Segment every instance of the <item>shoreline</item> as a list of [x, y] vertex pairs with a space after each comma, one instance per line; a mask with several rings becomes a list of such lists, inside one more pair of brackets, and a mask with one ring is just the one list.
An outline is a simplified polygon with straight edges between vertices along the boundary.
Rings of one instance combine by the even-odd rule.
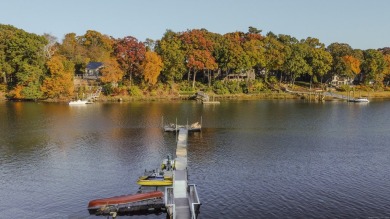
[[[217, 100], [268, 100], [272, 99], [276, 100], [287, 99], [306, 99], [308, 98], [294, 94], [282, 92], [283, 93], [275, 92], [263, 92], [265, 93], [247, 94], [239, 94], [217, 95], [211, 95], [210, 98]], [[151, 96], [134, 97], [127, 95], [119, 95], [117, 96], [102, 96], [98, 98], [95, 102], [136, 102], [161, 101], [174, 101], [191, 100], [192, 95], [173, 95]], [[390, 91], [379, 91], [375, 92], [361, 92], [362, 96], [366, 97], [369, 99], [377, 99], [390, 100]], [[60, 100], [52, 99], [46, 100], [39, 100], [35, 102], [60, 103], [66, 103], [71, 100], [65, 99]], [[10, 100], [5, 97], [4, 93], [0, 93], [0, 102], [14, 101], [29, 102], [29, 100]], [[346, 92], [336, 92], [340, 94], [347, 96], [349, 94]], [[331, 98], [325, 98], [326, 101], [335, 100]], [[361, 94], [357, 95], [355, 93], [355, 99]]]

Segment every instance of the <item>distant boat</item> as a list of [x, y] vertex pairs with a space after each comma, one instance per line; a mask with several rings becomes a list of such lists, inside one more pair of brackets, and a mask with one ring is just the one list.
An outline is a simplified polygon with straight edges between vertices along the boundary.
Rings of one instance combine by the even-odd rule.
[[350, 99], [349, 102], [364, 102], [368, 103], [370, 101], [366, 98], [356, 98], [354, 99]]
[[70, 100], [69, 105], [84, 105], [90, 102], [87, 101], [89, 100], [79, 100], [81, 99], [75, 101], [71, 101]]

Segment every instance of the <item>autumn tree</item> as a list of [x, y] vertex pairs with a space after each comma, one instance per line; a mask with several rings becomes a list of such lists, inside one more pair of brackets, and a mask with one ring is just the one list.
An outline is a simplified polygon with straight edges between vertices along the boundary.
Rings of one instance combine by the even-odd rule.
[[180, 37], [183, 42], [183, 46], [185, 51], [188, 70], [188, 80], [192, 70], [193, 74], [193, 79], [192, 86], [194, 89], [195, 85], [196, 75], [198, 71], [203, 70], [204, 75], [207, 70], [213, 70], [217, 68], [217, 65], [213, 56], [212, 55], [213, 47], [213, 43], [207, 36], [207, 31], [203, 29], [201, 30], [193, 29], [195, 30], [189, 30], [183, 33]]
[[141, 66], [145, 56], [146, 49], [144, 43], [140, 42], [135, 38], [131, 36], [128, 36], [121, 39], [116, 40], [114, 47], [114, 54], [121, 68], [129, 79], [131, 83], [134, 76], [138, 80], [141, 76], [142, 70]]
[[180, 39], [180, 35], [168, 29], [164, 34], [161, 40], [157, 41], [155, 50], [162, 59], [163, 63], [163, 68], [161, 72], [162, 78], [163, 81], [168, 82], [181, 81], [186, 71], [185, 60], [186, 60], [185, 56], [185, 52], [183, 48], [183, 43]]
[[[232, 33], [228, 33], [224, 35], [224, 36], [226, 40], [227, 51], [226, 49], [227, 55], [226, 53], [227, 63], [227, 74], [231, 71], [236, 72], [240, 72], [245, 71], [251, 69], [253, 63], [251, 62], [250, 58], [243, 47], [243, 45], [245, 41], [245, 34], [241, 32], [234, 32]], [[248, 48], [251, 46], [247, 44]]]
[[298, 44], [293, 44], [291, 47], [291, 54], [286, 60], [284, 63], [284, 68], [289, 70], [289, 71], [291, 75], [292, 83], [293, 87], [296, 79], [297, 78], [305, 74], [309, 74], [309, 76], [312, 72], [312, 67], [308, 64], [306, 60], [307, 52], [307, 47], [305, 47], [305, 45], [301, 43], [296, 43]]
[[163, 67], [163, 63], [160, 56], [156, 53], [151, 51], [147, 51], [145, 54], [145, 60], [144, 60], [142, 65], [143, 69], [143, 77], [146, 82], [150, 85], [155, 85]]
[[109, 36], [105, 35], [93, 30], [88, 30], [85, 34], [77, 38], [78, 43], [85, 48], [86, 54], [89, 59], [88, 61], [100, 62], [109, 59], [112, 52], [113, 52], [113, 48], [114, 42]]
[[57, 54], [52, 56], [46, 63], [48, 71], [48, 76], [44, 80], [41, 89], [43, 92], [45, 97], [50, 98], [57, 98], [61, 99], [71, 97], [74, 91], [73, 81], [74, 69], [74, 63], [67, 59], [63, 56]]
[[343, 56], [342, 59], [343, 60], [345, 64], [345, 68], [346, 74], [349, 78], [355, 78], [356, 75], [360, 73], [360, 64], [361, 66], [360, 60], [350, 55], [346, 55], [348, 56]]
[[307, 61], [312, 70], [310, 74], [311, 78], [310, 82], [312, 82], [314, 76], [315, 81], [319, 81], [318, 80], [319, 77], [320, 79], [321, 84], [323, 81], [323, 77], [328, 73], [332, 66], [332, 57], [330, 53], [325, 49], [325, 45], [315, 38], [308, 37], [308, 38], [303, 41], [308, 47], [308, 52], [306, 58]]
[[228, 42], [227, 38], [223, 35], [215, 33], [209, 33], [208, 35], [209, 39], [213, 42], [213, 47], [212, 56], [213, 56], [215, 60], [219, 70], [218, 69], [219, 72], [223, 71], [227, 72], [228, 70], [229, 55]]
[[103, 83], [107, 83], [116, 84], [123, 79], [124, 73], [122, 69], [120, 68], [119, 64], [115, 58], [109, 58], [104, 61], [104, 66], [100, 71], [101, 75], [100, 79]]
[[66, 34], [62, 42], [59, 46], [58, 51], [58, 53], [74, 63], [75, 69], [75, 73], [78, 74], [82, 74], [87, 64], [90, 60], [90, 59], [87, 54], [87, 50], [84, 46], [79, 43], [79, 37], [77, 37], [75, 33], [69, 33], [67, 34]]
[[344, 56], [349, 56], [353, 55], [353, 49], [348, 44], [342, 43], [332, 43], [327, 47], [327, 51], [329, 51], [332, 56], [333, 61], [332, 62], [332, 73], [341, 76], [346, 76], [348, 75], [347, 68], [346, 64], [343, 59]]
[[0, 63], [4, 64], [0, 67], [2, 71], [2, 76], [5, 80], [8, 86], [9, 91], [9, 95], [11, 98], [22, 99], [38, 99], [42, 97], [42, 93], [40, 87], [44, 77], [45, 69], [45, 62], [44, 47], [48, 43], [45, 37], [34, 34], [28, 33], [22, 30], [9, 25], [0, 25], [0, 40], [1, 44], [0, 49]]
[[378, 86], [382, 85], [386, 65], [385, 60], [383, 55], [380, 51], [372, 49], [369, 49], [364, 51], [364, 61], [361, 66], [364, 73], [364, 80], [367, 85], [372, 79]]
[[265, 54], [264, 56], [265, 51], [264, 47], [263, 36], [260, 34], [261, 30], [259, 30], [253, 27], [249, 27], [249, 32], [245, 34], [245, 40], [242, 44], [242, 46], [249, 60], [249, 64], [250, 68], [254, 68], [256, 67], [258, 68], [265, 65]]
[[267, 35], [264, 39], [264, 51], [265, 61], [262, 67], [265, 73], [265, 79], [267, 82], [269, 72], [271, 71], [275, 71], [282, 70], [285, 61], [287, 56], [285, 50], [287, 49], [282, 42], [279, 41], [275, 35], [271, 32], [267, 34]]

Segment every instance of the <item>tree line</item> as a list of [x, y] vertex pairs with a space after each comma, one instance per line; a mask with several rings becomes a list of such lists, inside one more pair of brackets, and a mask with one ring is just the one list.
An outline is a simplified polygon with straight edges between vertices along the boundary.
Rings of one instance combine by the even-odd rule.
[[[200, 88], [209, 89], [220, 94], [242, 92], [254, 92], [268, 89], [267, 86], [283, 82], [294, 84], [296, 80], [317, 84], [325, 83], [334, 75], [357, 79], [355, 83], [371, 84], [377, 89], [382, 89], [390, 77], [390, 48], [360, 50], [343, 43], [333, 43], [326, 47], [319, 39], [310, 37], [299, 40], [292, 36], [270, 32], [264, 35], [261, 30], [251, 26], [246, 33], [238, 31], [224, 34], [214, 33], [204, 29], [194, 29], [178, 32], [167, 30], [160, 40], [147, 39], [144, 43], [131, 36], [116, 39], [93, 30], [88, 30], [84, 35], [78, 36], [74, 33], [66, 34], [61, 42], [49, 34], [37, 35], [12, 26], [0, 24], [0, 87], [11, 99], [65, 99], [74, 96], [75, 89], [74, 82], [75, 75], [83, 74], [89, 62], [104, 62], [99, 81], [105, 88], [106, 93], [119, 92], [136, 95], [144, 91], [151, 91], [162, 87], [168, 90], [183, 90], [194, 91]], [[226, 82], [221, 79], [230, 74], [243, 73], [254, 70], [257, 80], [244, 82]]]

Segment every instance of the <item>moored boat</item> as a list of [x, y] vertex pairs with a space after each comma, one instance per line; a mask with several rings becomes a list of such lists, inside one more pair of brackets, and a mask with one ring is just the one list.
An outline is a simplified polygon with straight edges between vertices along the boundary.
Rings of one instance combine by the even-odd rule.
[[[150, 205], [150, 203], [162, 203], [163, 199], [164, 193], [160, 191], [153, 191], [151, 192], [134, 194], [130, 195], [117, 196], [108, 198], [96, 199], [89, 202], [88, 206], [88, 210], [90, 214], [103, 214], [110, 213], [113, 209], [120, 212], [123, 207], [122, 211], [126, 210], [127, 211], [132, 211], [145, 210], [142, 206], [146, 206], [146, 210]], [[110, 208], [114, 206], [116, 208]]]
[[79, 100], [81, 99], [75, 101], [71, 101], [70, 100], [69, 105], [84, 105], [88, 103], [88, 100]]
[[349, 102], [366, 102], [366, 103], [370, 101], [366, 98], [360, 97], [362, 98], [357, 98], [349, 100]]
[[142, 186], [169, 186], [173, 184], [173, 178], [170, 176], [155, 176], [151, 175], [153, 176], [141, 176], [136, 183]]

